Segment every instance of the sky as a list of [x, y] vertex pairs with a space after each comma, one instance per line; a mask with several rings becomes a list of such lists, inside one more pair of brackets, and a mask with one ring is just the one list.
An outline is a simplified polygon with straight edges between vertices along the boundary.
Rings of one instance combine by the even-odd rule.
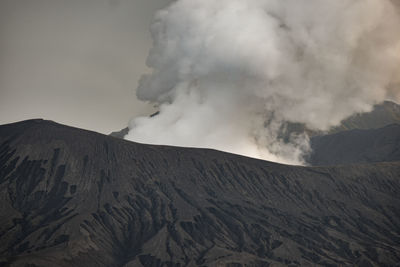
[[35, 118], [42, 118], [77, 127], [93, 130], [107, 134], [113, 131], [125, 128], [132, 117], [151, 113], [154, 108], [136, 99], [135, 91], [140, 76], [147, 71], [146, 60], [151, 44], [151, 38], [149, 28], [153, 17], [157, 10], [167, 6], [171, 0], [19, 0], [0, 0], [0, 124]]

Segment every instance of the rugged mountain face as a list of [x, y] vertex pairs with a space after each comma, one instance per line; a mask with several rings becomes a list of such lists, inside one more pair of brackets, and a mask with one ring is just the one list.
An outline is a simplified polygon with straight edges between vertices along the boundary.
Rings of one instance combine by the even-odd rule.
[[386, 101], [381, 104], [375, 105], [373, 110], [371, 112], [356, 114], [347, 119], [342, 122], [340, 126], [334, 128], [328, 133], [332, 134], [348, 130], [359, 129], [376, 129], [384, 127], [393, 124], [400, 124], [400, 105], [390, 101]]
[[305, 266], [394, 266], [400, 262], [400, 162], [332, 167], [305, 167], [287, 166], [206, 149], [191, 149], [139, 144], [42, 120], [33, 120], [0, 127], [0, 266]]
[[400, 124], [393, 124], [382, 128], [376, 129], [362, 130], [358, 129], [354, 130], [341, 132], [335, 134], [312, 137], [311, 142], [312, 153], [308, 161], [312, 165], [331, 165], [340, 164], [363, 163], [373, 162], [396, 161], [400, 161]]
[[312, 151], [306, 160], [309, 164], [313, 166], [375, 162], [396, 161], [400, 161], [400, 105], [389, 101], [383, 103], [375, 106], [373, 110], [367, 113], [357, 114], [343, 121], [339, 126], [332, 129], [329, 133], [316, 132], [305, 130], [304, 125], [296, 124], [288, 124], [285, 132], [283, 136], [289, 137], [291, 133], [307, 131], [310, 137]]
[[117, 131], [110, 133], [111, 134], [109, 135], [114, 137], [123, 139], [125, 135], [127, 135], [129, 131], [129, 128], [127, 127], [119, 131]]

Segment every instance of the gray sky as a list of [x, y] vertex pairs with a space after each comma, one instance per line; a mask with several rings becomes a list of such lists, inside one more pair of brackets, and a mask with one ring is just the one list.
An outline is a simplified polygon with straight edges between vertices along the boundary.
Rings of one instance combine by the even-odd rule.
[[149, 25], [156, 10], [167, 5], [171, 0], [17, 0], [0, 0], [0, 124], [8, 123], [31, 118], [43, 118], [83, 128], [106, 133], [126, 127], [130, 117], [151, 112], [152, 108], [136, 100], [135, 89], [140, 75], [146, 71], [145, 62], [151, 43]]

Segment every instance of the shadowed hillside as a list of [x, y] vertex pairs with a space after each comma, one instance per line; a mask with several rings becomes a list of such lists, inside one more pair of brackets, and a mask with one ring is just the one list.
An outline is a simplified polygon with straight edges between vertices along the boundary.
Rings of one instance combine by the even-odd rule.
[[399, 162], [333, 167], [315, 167], [311, 168], [282, 165], [211, 150], [203, 149], [143, 145], [42, 120], [32, 120], [0, 127], [0, 266], [347, 266], [393, 266], [400, 262], [400, 166]]
[[341, 125], [332, 129], [329, 133], [335, 133], [347, 130], [360, 129], [375, 129], [384, 127], [388, 125], [395, 124], [400, 124], [400, 105], [390, 101], [386, 101], [381, 104], [375, 105], [373, 110], [370, 112], [357, 114], [352, 116], [346, 120], [342, 121]]
[[357, 129], [348, 131], [340, 132], [335, 134], [312, 137], [311, 142], [312, 152], [308, 161], [312, 165], [328, 165], [343, 164], [360, 163], [377, 162], [400, 161], [400, 124], [393, 124], [382, 128], [376, 129], [361, 130]]

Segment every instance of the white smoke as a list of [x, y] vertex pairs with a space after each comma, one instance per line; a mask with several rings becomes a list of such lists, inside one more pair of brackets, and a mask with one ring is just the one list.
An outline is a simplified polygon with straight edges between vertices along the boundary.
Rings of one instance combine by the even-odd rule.
[[388, 89], [400, 63], [400, 25], [397, 13], [389, 0], [182, 0], [178, 0], [157, 14], [151, 28], [154, 44], [147, 62], [153, 73], [142, 77], [137, 92], [138, 99], [158, 104], [160, 112], [158, 116], [134, 118], [131, 122], [127, 139], [147, 143], [214, 148], [244, 155], [292, 164], [302, 164], [302, 157], [309, 147], [307, 136], [298, 134], [285, 141], [279, 137], [285, 122], [304, 123], [308, 128], [326, 130], [338, 124], [345, 118], [357, 112], [371, 111], [372, 106], [393, 94], [393, 89]]

